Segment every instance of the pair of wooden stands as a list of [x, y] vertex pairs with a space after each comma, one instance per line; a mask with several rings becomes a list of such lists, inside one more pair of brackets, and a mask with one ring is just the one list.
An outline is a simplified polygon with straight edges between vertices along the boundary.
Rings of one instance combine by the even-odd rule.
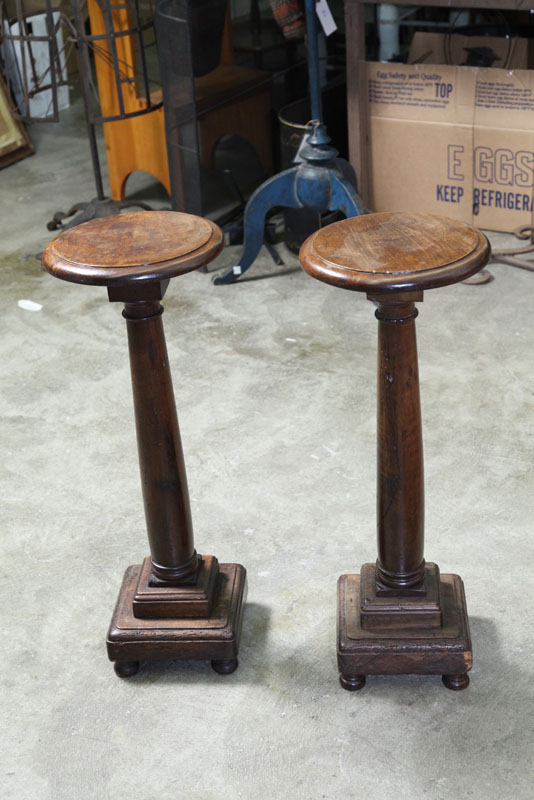
[[[425, 563], [423, 555], [424, 523], [423, 458], [415, 329], [416, 303], [423, 300], [423, 291], [460, 281], [484, 267], [490, 255], [489, 244], [483, 235], [468, 225], [429, 215], [399, 213], [362, 216], [335, 223], [311, 236], [301, 250], [301, 264], [313, 277], [340, 287], [363, 292], [376, 304], [379, 327], [378, 392], [378, 561], [363, 566], [360, 575], [342, 575], [338, 586], [338, 660], [341, 685], [348, 690], [361, 689], [368, 674], [439, 674], [449, 689], [465, 689], [473, 659], [462, 580], [456, 575], [441, 575], [436, 564]], [[162, 300], [170, 278], [204, 266], [220, 252], [223, 242], [219, 228], [207, 220], [174, 212], [139, 212], [95, 220], [65, 231], [48, 246], [43, 257], [44, 268], [57, 277], [74, 282], [106, 286], [111, 302], [122, 302], [127, 326], [141, 477], [150, 552], [143, 564], [127, 568], [108, 634], [108, 655], [120, 677], [135, 675], [143, 659], [208, 659], [217, 672], [230, 673], [236, 669], [246, 584], [246, 571], [240, 564], [219, 564], [214, 556], [197, 555], [194, 545], [186, 476], [162, 321]]]

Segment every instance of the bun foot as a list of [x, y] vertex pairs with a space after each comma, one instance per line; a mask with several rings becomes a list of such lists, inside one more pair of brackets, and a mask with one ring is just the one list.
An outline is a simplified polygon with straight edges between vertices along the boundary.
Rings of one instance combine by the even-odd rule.
[[339, 680], [342, 687], [348, 691], [356, 691], [361, 689], [365, 686], [366, 680], [366, 675], [347, 676], [342, 673], [339, 676]]
[[134, 675], [138, 672], [139, 668], [139, 661], [117, 661], [113, 663], [115, 672], [119, 677], [124, 678], [130, 677]]
[[211, 665], [214, 671], [220, 674], [230, 674], [234, 672], [237, 668], [239, 664], [238, 658], [234, 659], [224, 660], [212, 660]]
[[443, 675], [442, 678], [443, 683], [448, 689], [457, 691], [465, 689], [469, 684], [470, 680], [467, 673], [463, 673], [461, 674]]

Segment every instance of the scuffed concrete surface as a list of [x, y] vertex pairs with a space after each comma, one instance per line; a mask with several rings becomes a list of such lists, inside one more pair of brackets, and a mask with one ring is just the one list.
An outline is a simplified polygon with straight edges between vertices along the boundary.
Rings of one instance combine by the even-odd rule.
[[[532, 797], [533, 689], [532, 592], [534, 480], [532, 274], [502, 266], [492, 267], [496, 280], [482, 287], [459, 285], [427, 293], [418, 320], [427, 496], [426, 555], [445, 571], [459, 572], [465, 581], [475, 660], [470, 689], [452, 694], [434, 677], [372, 677], [362, 692], [349, 694], [338, 686], [335, 656], [336, 579], [375, 557], [375, 448], [376, 319], [366, 298], [316, 283], [285, 252], [286, 267], [274, 268], [264, 255], [241, 286], [215, 287], [207, 274], [193, 273], [170, 283], [164, 318], [187, 465], [198, 550], [248, 567], [249, 589], [238, 672], [220, 677], [204, 662], [146, 664], [131, 680], [116, 679], [103, 644], [124, 569], [147, 555], [134, 433], [125, 327], [118, 306], [108, 304], [105, 290], [62, 283], [44, 274], [33, 254], [51, 238], [44, 225], [58, 207], [93, 195], [85, 141], [74, 111], [62, 127], [32, 128], [38, 155], [0, 173], [2, 307], [1, 476], [2, 493], [3, 727], [1, 798], [12, 800], [58, 800], [187, 798], [193, 800], [358, 798], [528, 800]], [[219, 257], [218, 266], [232, 265], [239, 248], [229, 248]], [[43, 304], [40, 312], [23, 311], [16, 303], [23, 298]]]

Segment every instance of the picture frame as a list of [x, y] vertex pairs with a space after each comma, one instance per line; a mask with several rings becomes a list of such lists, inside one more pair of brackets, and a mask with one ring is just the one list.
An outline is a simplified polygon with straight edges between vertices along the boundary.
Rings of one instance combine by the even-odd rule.
[[14, 118], [11, 112], [11, 105], [7, 87], [1, 75], [0, 76], [0, 169], [34, 153], [34, 149], [24, 126], [22, 123]]

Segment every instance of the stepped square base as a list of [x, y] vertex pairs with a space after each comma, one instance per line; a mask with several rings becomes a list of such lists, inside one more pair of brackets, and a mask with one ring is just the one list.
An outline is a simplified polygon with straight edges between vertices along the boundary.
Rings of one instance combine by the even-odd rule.
[[211, 615], [219, 566], [217, 559], [213, 556], [200, 556], [198, 570], [190, 579], [177, 586], [170, 586], [154, 578], [151, 572], [151, 562], [149, 557], [145, 558], [141, 568], [138, 583], [133, 599], [133, 612], [136, 618], [156, 618], [207, 617]]
[[[362, 628], [360, 612], [361, 598], [360, 575], [341, 575], [338, 584], [338, 627], [337, 652], [341, 683], [347, 688], [359, 688], [366, 681], [364, 676], [372, 674], [438, 674], [444, 676], [463, 676], [463, 684], [468, 685], [467, 673], [472, 668], [472, 651], [463, 582], [458, 575], [446, 574], [440, 576], [439, 590], [442, 621], [441, 627], [408, 629], [405, 618], [400, 629], [370, 630]], [[448, 688], [465, 688], [463, 685]]]
[[[126, 570], [107, 636], [107, 648], [109, 659], [115, 662], [116, 673], [124, 677], [136, 673], [140, 661], [170, 659], [202, 659], [211, 660], [215, 670], [231, 672], [230, 665], [236, 668], [244, 602], [246, 595], [246, 570], [240, 564], [219, 564], [212, 610], [209, 616], [193, 618], [187, 617], [148, 619], [137, 618], [134, 614], [133, 604], [142, 565], [131, 566]], [[217, 669], [219, 662], [224, 665]]]
[[360, 575], [360, 624], [365, 630], [389, 629], [398, 630], [402, 628], [440, 628], [442, 623], [440, 600], [440, 575], [438, 565], [428, 562], [425, 567], [425, 578], [420, 590], [404, 592], [400, 595], [391, 589], [377, 591], [375, 564], [363, 564]]

